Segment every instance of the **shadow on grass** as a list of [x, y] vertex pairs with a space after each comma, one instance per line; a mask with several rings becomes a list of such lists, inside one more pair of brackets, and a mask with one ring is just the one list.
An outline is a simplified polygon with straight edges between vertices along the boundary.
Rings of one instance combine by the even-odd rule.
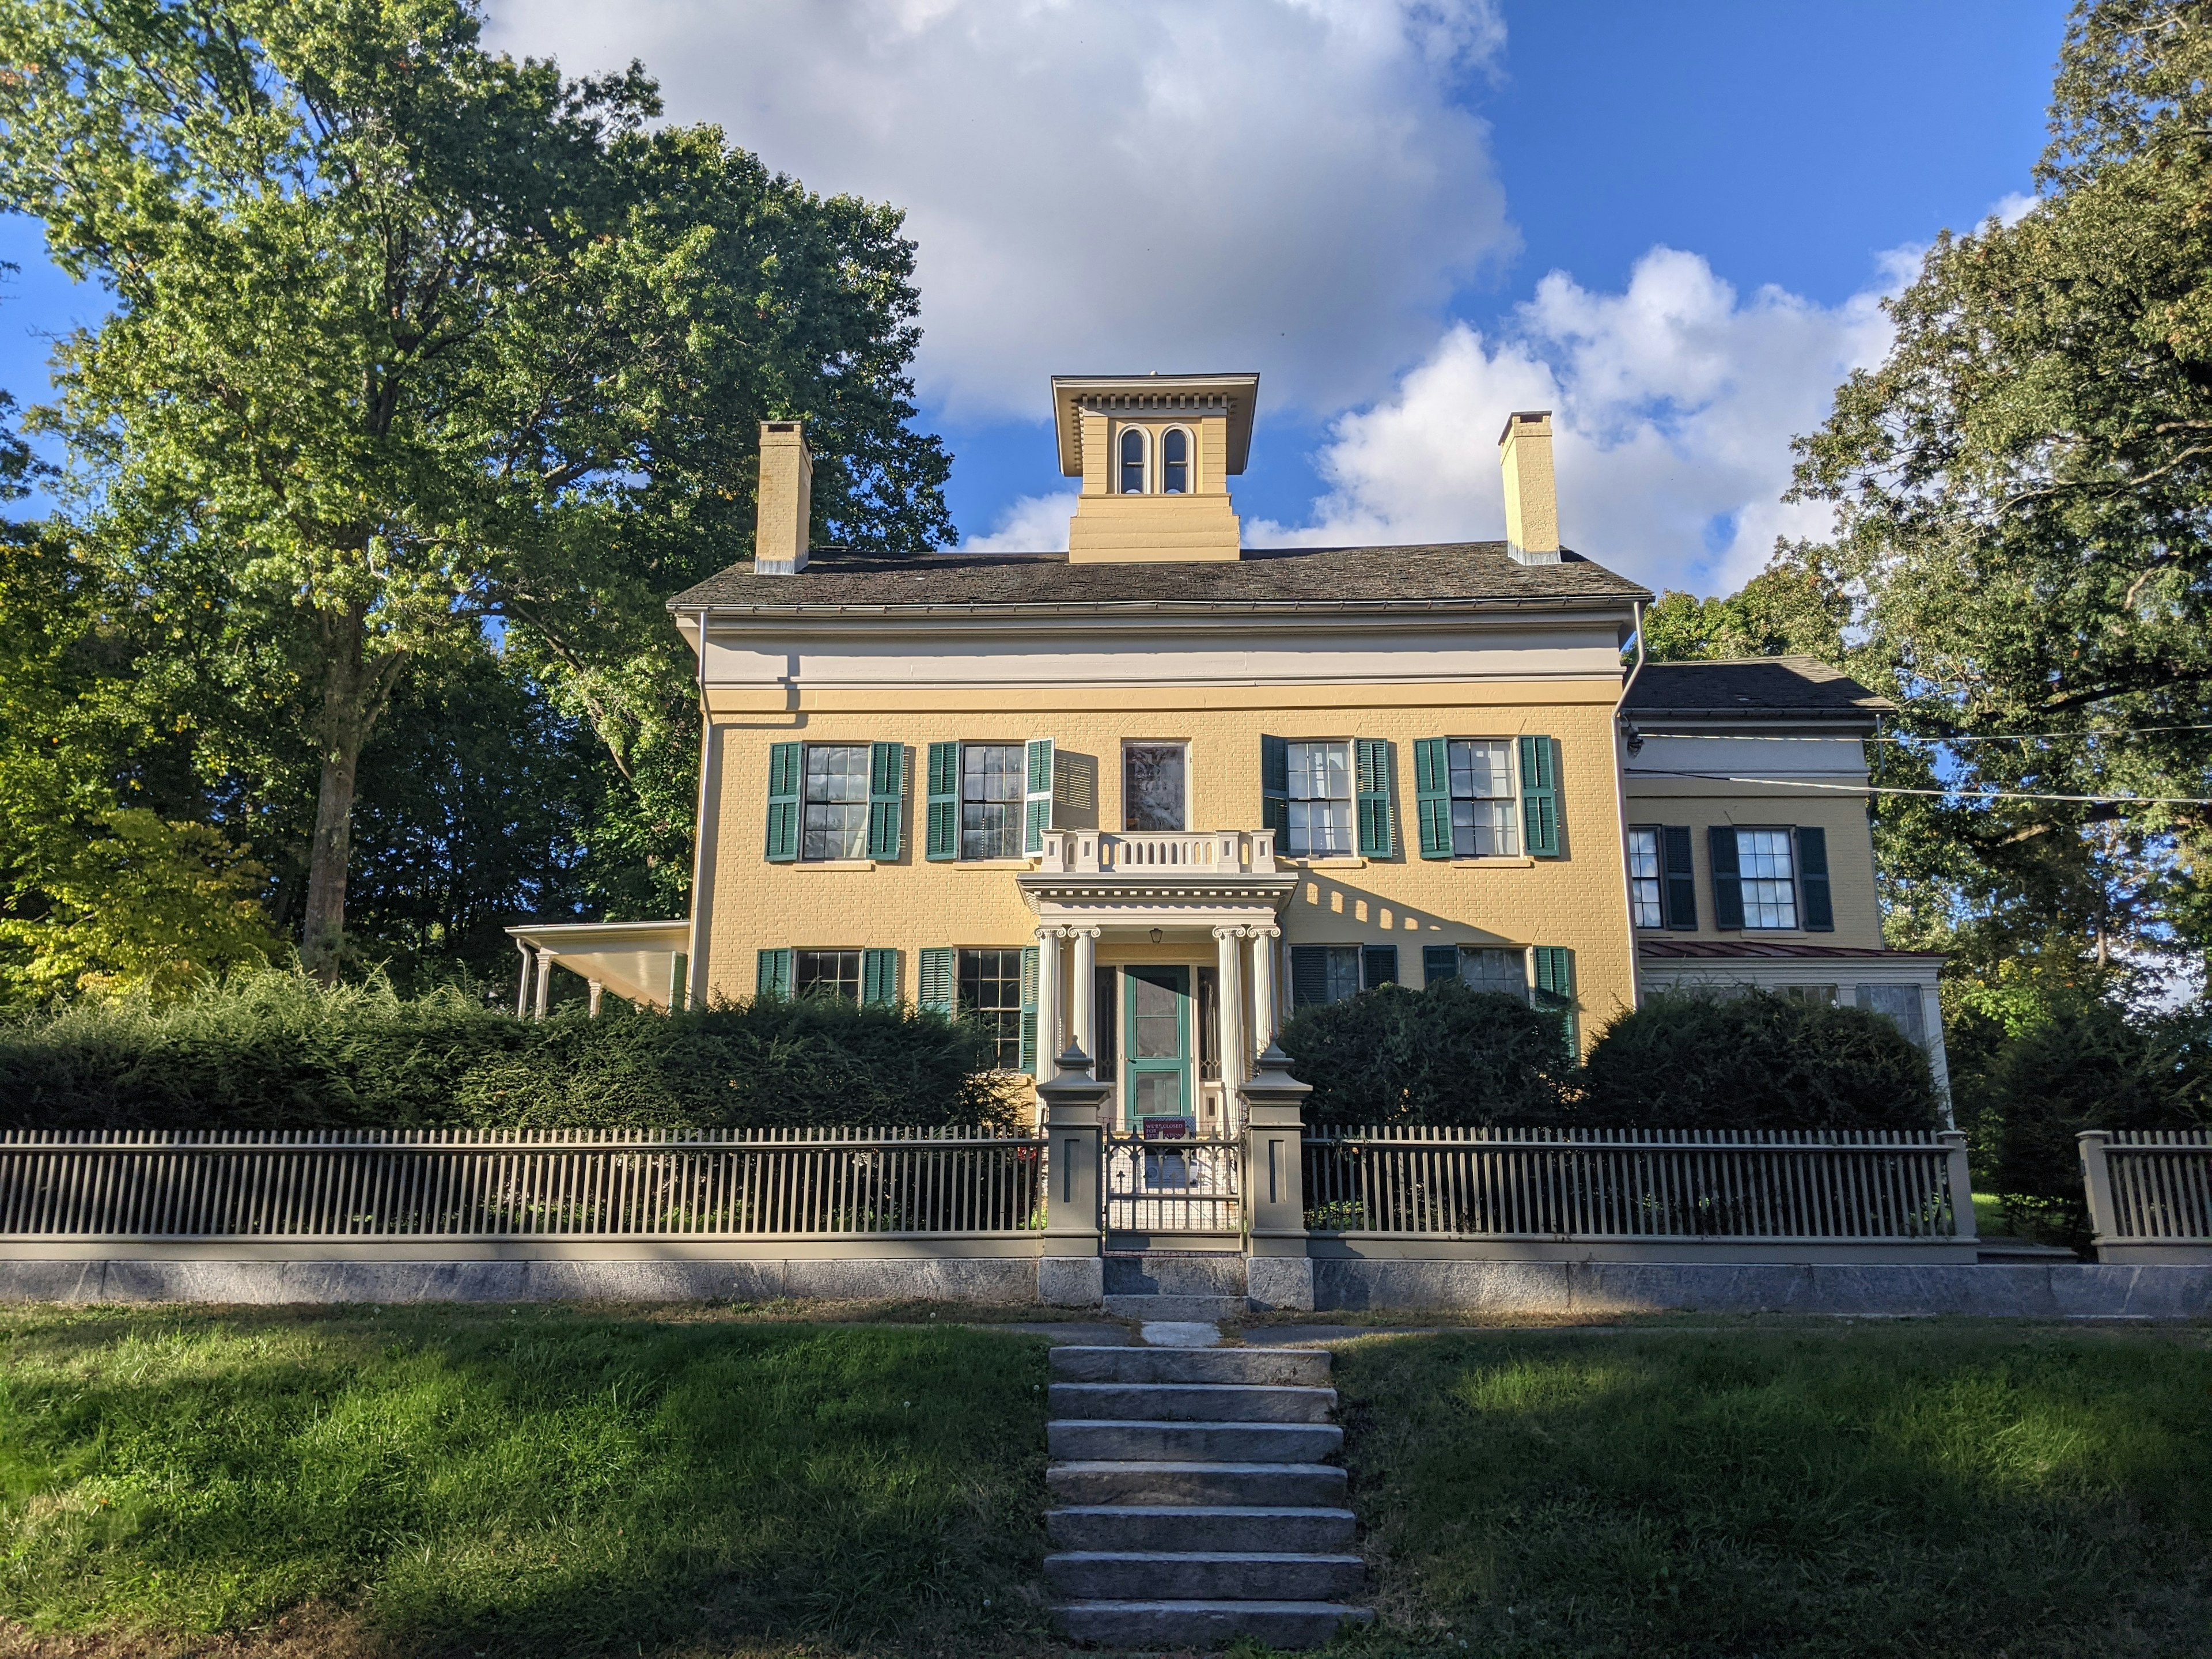
[[327, 1315], [115, 1313], [7, 1316], [0, 1406], [0, 1615], [45, 1631], [224, 1631], [263, 1626], [287, 1609], [335, 1608], [379, 1651], [559, 1654], [764, 1650], [794, 1643], [927, 1654], [1000, 1646], [1040, 1635], [1045, 1615], [1032, 1588], [1042, 1553], [1044, 1343], [1030, 1337], [966, 1330], [690, 1322], [559, 1311], [434, 1309]]

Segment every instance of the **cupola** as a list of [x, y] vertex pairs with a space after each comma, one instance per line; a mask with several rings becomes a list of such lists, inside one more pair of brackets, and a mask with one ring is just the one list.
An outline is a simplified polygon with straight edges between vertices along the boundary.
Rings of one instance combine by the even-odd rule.
[[1259, 376], [1250, 374], [1054, 376], [1052, 382], [1057, 441], [1063, 475], [1082, 479], [1078, 507], [1070, 526], [1070, 562], [1235, 561], [1241, 556], [1241, 526], [1230, 499], [1227, 479], [1243, 471], [1249, 454]]

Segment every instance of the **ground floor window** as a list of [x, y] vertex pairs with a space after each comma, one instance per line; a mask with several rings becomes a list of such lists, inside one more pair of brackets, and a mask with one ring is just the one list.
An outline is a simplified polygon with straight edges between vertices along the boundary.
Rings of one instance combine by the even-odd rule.
[[979, 1021], [994, 1039], [998, 1068], [1017, 1072], [1023, 1068], [1022, 1038], [1022, 949], [1017, 948], [963, 948], [958, 951], [957, 993], [960, 1009]]
[[1839, 988], [1833, 985], [1791, 985], [1782, 988], [1782, 994], [1790, 1000], [1821, 1006], [1836, 1006], [1839, 1000]]
[[1512, 948], [1460, 947], [1457, 966], [1461, 981], [1473, 990], [1504, 994], [1525, 1000], [1528, 994], [1528, 979], [1524, 951]]
[[1356, 945], [1297, 945], [1291, 948], [1292, 1006], [1317, 1006], [1338, 1002], [1358, 993], [1362, 988], [1361, 948]]
[[857, 1002], [861, 996], [862, 953], [860, 950], [800, 950], [794, 951], [793, 994], [801, 997], [810, 994], [832, 995]]
[[1856, 1006], [1888, 1017], [1911, 1042], [1924, 1048], [1927, 1038], [1921, 987], [1911, 985], [1862, 985], [1855, 987]]

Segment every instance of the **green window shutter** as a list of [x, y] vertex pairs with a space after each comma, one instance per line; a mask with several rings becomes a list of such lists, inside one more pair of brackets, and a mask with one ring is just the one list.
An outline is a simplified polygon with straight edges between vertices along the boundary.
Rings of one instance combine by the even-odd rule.
[[1328, 997], [1328, 946], [1297, 945], [1291, 948], [1292, 1006], [1324, 1005]]
[[951, 1017], [957, 1012], [957, 951], [952, 947], [927, 947], [919, 951], [917, 1000], [921, 1007]]
[[1556, 755], [1556, 743], [1548, 737], [1522, 736], [1519, 741], [1524, 854], [1531, 857], [1554, 858], [1560, 856], [1560, 842]]
[[1537, 1007], [1562, 1014], [1563, 1038], [1567, 1059], [1571, 1064], [1579, 1056], [1578, 1020], [1576, 1010], [1574, 951], [1569, 947], [1536, 946], [1533, 954]]
[[1744, 925], [1737, 835], [1733, 826], [1717, 825], [1709, 828], [1709, 845], [1716, 929], [1741, 931]]
[[1458, 980], [1458, 947], [1455, 945], [1426, 945], [1422, 948], [1424, 988]]
[[1395, 850], [1392, 802], [1393, 766], [1392, 746], [1386, 739], [1359, 738], [1354, 741], [1358, 852], [1366, 858], [1390, 858]]
[[794, 861], [798, 858], [801, 815], [800, 797], [804, 769], [803, 744], [794, 742], [772, 744], [770, 752], [765, 859], [770, 861]]
[[1262, 828], [1273, 830], [1277, 837], [1276, 853], [1279, 857], [1288, 854], [1288, 789], [1287, 738], [1263, 735], [1261, 739]]
[[870, 811], [866, 854], [872, 860], [896, 860], [902, 854], [905, 773], [905, 745], [896, 743], [875, 743], [871, 745], [870, 784]]
[[788, 1000], [792, 994], [793, 963], [793, 950], [787, 948], [758, 951], [757, 963], [757, 997]]
[[1042, 854], [1044, 835], [1052, 829], [1054, 771], [1054, 744], [1053, 739], [1032, 739], [1026, 744], [1025, 815], [1024, 851], [1031, 855]]
[[1663, 887], [1662, 910], [1666, 927], [1680, 931], [1696, 931], [1698, 914], [1691, 830], [1686, 826], [1670, 826], [1662, 830]]
[[895, 1005], [900, 1000], [901, 952], [896, 949], [870, 948], [863, 951], [862, 969], [862, 1002], [870, 1005]]
[[960, 744], [957, 742], [940, 742], [930, 744], [927, 756], [926, 857], [931, 860], [955, 860], [959, 855]]
[[1798, 827], [1795, 831], [1803, 927], [1809, 931], [1834, 931], [1834, 921], [1825, 830], [1817, 827]]
[[1453, 857], [1448, 740], [1443, 738], [1419, 738], [1413, 744], [1419, 856], [1431, 860]]
[[1022, 1069], [1033, 1076], [1037, 1073], [1039, 946], [1023, 946], [1021, 961], [1020, 1001], [1020, 1050]]
[[1398, 983], [1398, 948], [1395, 945], [1370, 945], [1363, 946], [1361, 953], [1362, 989], [1373, 989], [1385, 984]]

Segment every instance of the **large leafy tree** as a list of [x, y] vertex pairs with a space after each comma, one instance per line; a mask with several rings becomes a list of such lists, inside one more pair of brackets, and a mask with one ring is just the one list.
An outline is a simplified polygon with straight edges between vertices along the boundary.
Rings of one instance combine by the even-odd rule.
[[1838, 503], [1838, 537], [1822, 554], [1837, 593], [1854, 604], [1853, 665], [1901, 696], [1906, 726], [1941, 744], [1888, 758], [1888, 781], [2036, 796], [2172, 797], [2171, 805], [2116, 799], [1891, 800], [1882, 809], [1891, 870], [1913, 894], [1899, 920], [1908, 932], [1980, 927], [2016, 951], [2040, 936], [2062, 953], [2107, 960], [2129, 945], [2202, 950], [2212, 934], [2206, 867], [2212, 821], [2195, 799], [2212, 794], [2212, 9], [2199, 0], [2094, 0], [2076, 9], [2063, 49], [2036, 204], [2015, 222], [1938, 238], [1914, 283], [1890, 304], [1896, 337], [1887, 359], [1842, 387], [1832, 420], [1802, 444], [1797, 493]]
[[947, 539], [942, 447], [911, 430], [912, 253], [892, 210], [810, 195], [704, 129], [652, 128], [656, 94], [641, 72], [584, 82], [484, 52], [469, 0], [15, 0], [0, 25], [0, 203], [42, 218], [53, 258], [112, 289], [113, 311], [58, 349], [58, 402], [37, 416], [70, 444], [76, 518], [115, 580], [148, 607], [175, 614], [179, 656], [203, 667], [210, 751], [279, 771], [287, 738], [312, 757], [313, 815], [301, 907], [302, 954], [326, 974], [339, 960], [361, 759], [404, 674], [495, 623], [601, 738], [616, 769], [640, 788], [641, 836], [672, 836], [654, 792], [691, 714], [658, 598], [749, 546], [759, 418], [805, 417], [826, 460], [816, 480], [821, 537], [908, 551]]

